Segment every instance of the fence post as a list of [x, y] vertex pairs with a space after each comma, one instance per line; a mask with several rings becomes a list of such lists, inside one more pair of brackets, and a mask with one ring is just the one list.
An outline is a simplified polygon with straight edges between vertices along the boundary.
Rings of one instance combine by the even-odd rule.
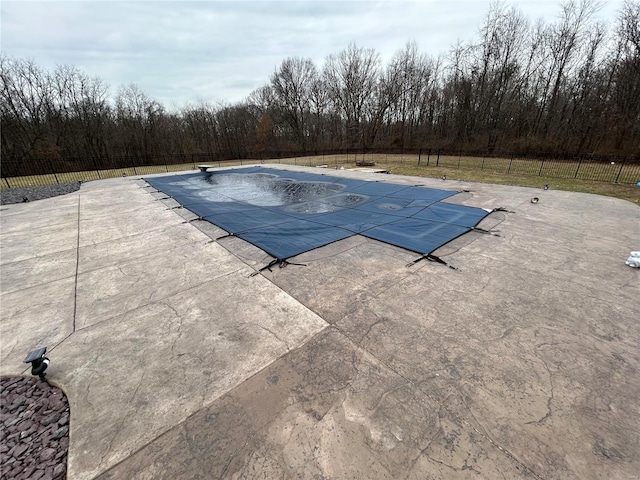
[[510, 171], [513, 159], [513, 154], [511, 154], [510, 161], [508, 167], [507, 174], [510, 174]]
[[483, 171], [484, 166], [485, 162], [485, 156], [483, 155], [481, 167], [481, 171]]
[[420, 165], [421, 161], [421, 149], [419, 149], [418, 156], [418, 166]]
[[101, 179], [101, 177], [96, 160], [95, 156], [93, 159], [93, 161], [94, 167], [96, 171], [96, 173], [98, 177], [98, 179]]
[[52, 172], [57, 184], [59, 184], [60, 183], [54, 169], [52, 160], [50, 158], [49, 160], [49, 164]]
[[574, 179], [576, 179], [578, 175], [579, 170], [582, 162], [582, 155], [581, 157], [580, 155], [579, 160], [574, 176]]
[[616, 183], [618, 183], [621, 172], [625, 163], [625, 159], [622, 160], [622, 161], [616, 177], [615, 182]]
[[429, 166], [430, 158], [431, 150], [429, 147], [428, 151], [427, 166]]
[[437, 153], [437, 157], [436, 166], [439, 166], [440, 148], [439, 150], [438, 148]]
[[541, 160], [541, 164], [539, 169], [538, 176], [541, 176], [541, 174], [544, 164], [544, 160]]

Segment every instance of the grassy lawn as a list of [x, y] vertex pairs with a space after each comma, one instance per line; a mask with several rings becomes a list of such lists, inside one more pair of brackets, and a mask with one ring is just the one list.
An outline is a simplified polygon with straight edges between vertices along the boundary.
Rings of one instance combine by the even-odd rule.
[[[249, 159], [233, 161], [213, 162], [211, 166], [222, 167], [255, 164], [287, 164], [305, 166], [325, 165], [330, 168], [354, 168], [357, 162], [375, 162], [375, 167], [387, 170], [393, 174], [439, 178], [445, 175], [448, 179], [541, 188], [546, 184], [552, 189], [590, 193], [620, 198], [640, 205], [640, 187], [635, 186], [640, 179], [640, 167], [636, 165], [619, 165], [603, 162], [586, 162], [546, 161], [512, 158], [493, 158], [423, 155], [419, 159], [417, 155], [358, 154], [344, 155], [327, 155], [268, 160]], [[2, 188], [15, 187], [26, 187], [149, 174], [194, 170], [194, 165], [189, 163], [179, 165], [136, 167], [120, 169], [66, 173], [10, 178], [8, 183], [2, 178]]]
[[[375, 161], [375, 168], [382, 168], [394, 174], [438, 178], [445, 175], [449, 179], [477, 182], [541, 188], [547, 183], [551, 189], [589, 193], [621, 198], [640, 205], [640, 188], [634, 184], [640, 179], [632, 176], [634, 172], [621, 171], [619, 181], [632, 183], [615, 183], [614, 181], [620, 170], [619, 166], [608, 164], [584, 164], [580, 165], [576, 162], [556, 162], [546, 161], [542, 163], [536, 160], [484, 159], [473, 157], [440, 157], [436, 167], [436, 157], [432, 154], [428, 166], [426, 156], [422, 155], [419, 166], [417, 156], [411, 155], [353, 155], [341, 156], [310, 157], [277, 160], [273, 162], [312, 166], [321, 165], [336, 168], [353, 168], [356, 161]], [[590, 176], [611, 179], [608, 181], [589, 180]], [[573, 178], [577, 169], [581, 178]]]
[[541, 188], [547, 183], [550, 189], [589, 193], [614, 197], [624, 199], [640, 205], [640, 188], [633, 184], [626, 184], [574, 179], [539, 176], [530, 176], [518, 174], [504, 174], [466, 170], [461, 170], [443, 167], [420, 167], [402, 166], [390, 169], [393, 174], [409, 175], [440, 178], [444, 175], [451, 179], [475, 182]]

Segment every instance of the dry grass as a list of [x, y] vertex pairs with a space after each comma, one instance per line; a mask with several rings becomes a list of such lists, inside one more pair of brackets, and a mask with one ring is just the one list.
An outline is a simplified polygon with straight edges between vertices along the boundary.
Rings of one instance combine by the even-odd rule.
[[[423, 155], [419, 158], [414, 155], [368, 154], [326, 155], [268, 160], [249, 159], [233, 161], [213, 162], [212, 166], [235, 166], [255, 164], [287, 164], [305, 166], [325, 165], [330, 168], [353, 168], [358, 161], [375, 162], [376, 166], [396, 174], [439, 178], [445, 175], [450, 179], [541, 188], [545, 183], [554, 189], [598, 194], [624, 199], [640, 205], [640, 189], [634, 184], [640, 180], [637, 167], [606, 163], [526, 160], [515, 158], [493, 158]], [[195, 165], [188, 163], [179, 165], [136, 167], [122, 169], [104, 170], [9, 178], [10, 187], [26, 187], [138, 175], [193, 170]], [[3, 179], [2, 188], [8, 188], [9, 184]]]
[[[474, 182], [500, 184], [540, 188], [547, 184], [553, 189], [596, 194], [620, 198], [640, 205], [640, 188], [634, 184], [640, 179], [633, 176], [635, 171], [622, 169], [620, 165], [551, 161], [542, 162], [534, 160], [487, 158], [442, 156], [438, 159], [433, 155], [427, 160], [426, 155], [422, 155], [419, 166], [417, 155], [337, 155], [285, 159], [274, 162], [313, 166], [322, 165], [335, 168], [354, 168], [356, 161], [374, 161], [377, 168], [381, 168], [395, 174], [439, 178], [445, 175], [450, 179]], [[589, 177], [609, 178], [609, 181], [595, 181]], [[615, 183], [616, 176], [620, 173], [619, 183]], [[577, 169], [580, 178], [573, 178]]]

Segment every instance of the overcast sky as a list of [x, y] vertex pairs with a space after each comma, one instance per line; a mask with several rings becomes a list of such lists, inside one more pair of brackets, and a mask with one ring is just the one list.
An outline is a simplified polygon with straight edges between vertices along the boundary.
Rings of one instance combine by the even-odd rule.
[[[233, 103], [244, 99], [255, 89], [267, 83], [269, 77], [285, 58], [292, 56], [310, 57], [320, 69], [327, 55], [343, 50], [351, 42], [378, 51], [384, 64], [410, 40], [416, 41], [421, 51], [435, 56], [447, 52], [458, 40], [469, 41], [474, 38], [489, 8], [490, 0], [360, 1], [137, 1], [21, 1], [1, 0], [1, 49], [8, 56], [33, 59], [42, 68], [52, 69], [61, 64], [68, 64], [78, 67], [91, 76], [98, 76], [109, 84], [113, 96], [120, 85], [135, 83], [146, 93], [170, 109], [190, 103], [223, 101]], [[517, 5], [532, 22], [540, 16], [552, 21], [560, 13], [559, 1], [535, 0], [509, 0], [506, 5]], [[611, 25], [623, 0], [605, 0], [598, 16]]]

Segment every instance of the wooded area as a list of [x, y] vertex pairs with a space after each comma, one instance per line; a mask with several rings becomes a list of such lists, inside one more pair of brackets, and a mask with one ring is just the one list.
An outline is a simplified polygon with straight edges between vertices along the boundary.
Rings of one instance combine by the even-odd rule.
[[13, 162], [33, 159], [143, 157], [153, 155], [214, 154], [228, 158], [244, 158], [257, 152], [314, 151], [337, 149], [418, 148], [477, 150], [508, 153], [638, 155], [640, 151], [640, 0], [626, 0], [613, 26], [596, 22], [597, 4], [592, 0], [562, 2], [556, 22], [531, 22], [516, 8], [495, 2], [488, 12], [474, 40], [453, 46], [448, 53], [433, 58], [421, 52], [415, 43], [408, 42], [384, 67], [377, 51], [353, 44], [327, 58], [321, 68], [305, 57], [286, 58], [263, 86], [250, 94], [243, 102], [230, 105], [189, 105], [172, 112], [134, 85], [120, 86], [112, 98], [109, 84], [72, 66], [60, 66], [49, 72], [27, 59], [0, 57], [1, 159]]

